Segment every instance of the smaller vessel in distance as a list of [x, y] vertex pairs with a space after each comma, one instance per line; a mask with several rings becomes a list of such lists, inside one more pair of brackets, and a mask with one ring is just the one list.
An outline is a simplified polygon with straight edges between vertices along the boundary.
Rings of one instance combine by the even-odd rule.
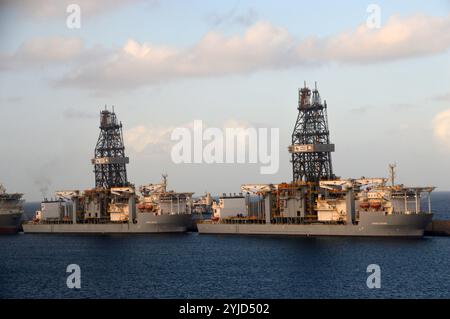
[[23, 202], [22, 198], [23, 194], [19, 193], [7, 193], [5, 187], [0, 183], [0, 233], [8, 233], [12, 234], [18, 232], [22, 218], [24, 210], [23, 209]]

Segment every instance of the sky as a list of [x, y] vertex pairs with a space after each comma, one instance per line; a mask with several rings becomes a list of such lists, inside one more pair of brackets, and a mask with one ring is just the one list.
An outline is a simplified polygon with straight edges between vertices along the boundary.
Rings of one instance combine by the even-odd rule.
[[[0, 0], [0, 182], [10, 191], [23, 192], [28, 201], [37, 201], [57, 190], [86, 189], [95, 186], [91, 162], [99, 131], [99, 111], [112, 106], [123, 125], [126, 153], [129, 158], [128, 179], [136, 185], [160, 182], [162, 172], [168, 174], [169, 188], [179, 191], [194, 191], [198, 196], [208, 191], [214, 194], [238, 192], [241, 184], [289, 182], [292, 177], [290, 156], [287, 150], [297, 115], [298, 89], [305, 81], [311, 86], [317, 81], [321, 97], [327, 101], [331, 141], [337, 146], [332, 156], [334, 173], [342, 177], [387, 177], [389, 163], [397, 163], [397, 181], [412, 186], [431, 185], [440, 190], [450, 190], [450, 0], [423, 1], [405, 0], [381, 1], [282, 1], [80, 0]], [[261, 164], [175, 163], [171, 157], [171, 134], [176, 127], [192, 127], [193, 120], [201, 120], [206, 127], [224, 128], [237, 127], [278, 128], [280, 165], [275, 174], [260, 174]], [[72, 10], [67, 11], [69, 4], [76, 4], [80, 10], [79, 28], [73, 27]]]

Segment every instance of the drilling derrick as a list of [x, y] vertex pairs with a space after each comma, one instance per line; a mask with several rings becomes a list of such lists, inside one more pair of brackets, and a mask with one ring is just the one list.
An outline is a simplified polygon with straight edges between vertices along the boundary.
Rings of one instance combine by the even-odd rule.
[[327, 106], [326, 101], [322, 102], [316, 85], [314, 90], [310, 90], [305, 83], [304, 88], [299, 89], [299, 95], [298, 116], [292, 136], [292, 144], [289, 148], [289, 152], [292, 153], [293, 175], [293, 181], [296, 182], [300, 181], [314, 183], [318, 183], [320, 180], [333, 179], [334, 177], [332, 169], [331, 154], [334, 150], [334, 144], [330, 144], [327, 116]]
[[100, 112], [100, 134], [95, 149], [95, 158], [91, 160], [94, 166], [95, 180], [95, 184], [96, 188], [110, 189], [112, 187], [123, 187], [129, 185], [127, 178], [126, 166], [129, 162], [129, 158], [125, 156], [125, 151], [122, 134], [122, 123], [117, 121], [115, 113], [106, 109]]

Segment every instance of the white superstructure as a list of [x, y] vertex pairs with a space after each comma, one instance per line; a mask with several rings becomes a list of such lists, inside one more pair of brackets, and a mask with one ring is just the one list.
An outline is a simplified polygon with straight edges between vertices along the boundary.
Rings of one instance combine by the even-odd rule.
[[247, 216], [246, 198], [241, 194], [228, 195], [224, 194], [219, 197], [219, 202], [214, 202], [212, 208], [214, 217], [220, 219], [234, 217], [240, 217]]

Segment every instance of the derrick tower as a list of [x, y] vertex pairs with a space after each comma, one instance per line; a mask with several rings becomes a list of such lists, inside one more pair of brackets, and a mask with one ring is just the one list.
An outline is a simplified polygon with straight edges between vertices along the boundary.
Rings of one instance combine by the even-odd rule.
[[306, 182], [317, 183], [323, 179], [334, 179], [332, 168], [331, 153], [334, 151], [334, 144], [330, 144], [327, 114], [327, 106], [326, 101], [322, 102], [317, 87], [317, 82], [313, 91], [307, 87], [305, 82], [304, 87], [299, 90], [298, 115], [292, 135], [292, 144], [289, 148], [289, 152], [292, 153], [293, 177], [294, 182], [301, 181]]
[[106, 109], [100, 112], [100, 132], [95, 149], [94, 159], [92, 159], [92, 164], [94, 165], [95, 181], [95, 187], [98, 188], [110, 189], [112, 187], [122, 187], [130, 185], [127, 179], [126, 166], [129, 162], [129, 158], [125, 156], [125, 149], [123, 141], [122, 128], [122, 123], [118, 121], [113, 108], [112, 112]]

